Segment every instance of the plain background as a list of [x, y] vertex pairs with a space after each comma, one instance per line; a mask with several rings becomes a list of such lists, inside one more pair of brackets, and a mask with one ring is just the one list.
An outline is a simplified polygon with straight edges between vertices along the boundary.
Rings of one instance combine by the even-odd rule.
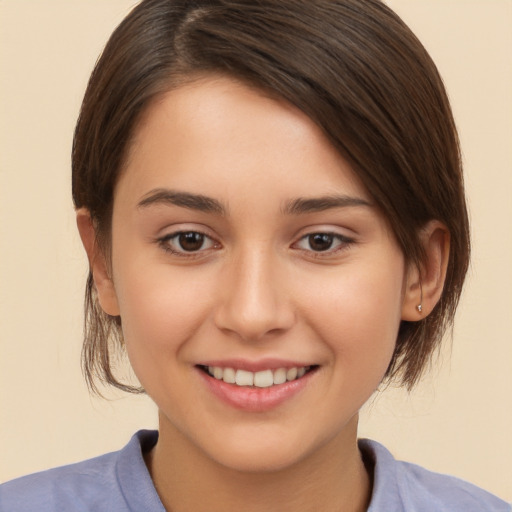
[[[88, 267], [77, 235], [70, 195], [70, 151], [73, 129], [88, 76], [109, 34], [135, 2], [127, 0], [5, 0], [0, 2], [0, 425], [0, 482], [26, 473], [86, 458], [122, 447], [136, 429], [156, 426], [156, 407], [146, 398], [113, 394], [109, 402], [89, 397], [82, 378], [79, 364], [82, 324], [82, 294]], [[474, 245], [472, 266], [458, 316], [451, 349], [449, 339], [440, 361], [412, 395], [390, 388], [373, 399], [362, 415], [361, 434], [385, 443], [397, 457], [413, 461], [434, 470], [454, 474], [480, 485], [510, 501], [512, 497], [512, 60], [512, 0], [392, 0], [388, 1], [419, 36], [440, 68], [451, 98], [462, 141]]]

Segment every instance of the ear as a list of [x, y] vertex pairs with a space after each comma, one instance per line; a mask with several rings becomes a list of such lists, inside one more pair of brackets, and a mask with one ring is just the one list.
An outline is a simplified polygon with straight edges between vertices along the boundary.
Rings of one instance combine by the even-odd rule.
[[111, 316], [120, 316], [117, 298], [113, 281], [108, 270], [107, 262], [104, 254], [98, 245], [97, 241], [95, 228], [88, 209], [82, 208], [76, 211], [78, 230], [89, 260], [90, 271], [92, 272], [94, 284], [97, 291], [98, 298], [100, 305], [104, 312]]
[[421, 320], [430, 314], [441, 297], [445, 281], [450, 249], [450, 237], [449, 232], [445, 225], [435, 219], [425, 225], [420, 234], [420, 239], [423, 246], [425, 260], [421, 262], [419, 268], [412, 262], [407, 272], [402, 310], [402, 320], [413, 321]]

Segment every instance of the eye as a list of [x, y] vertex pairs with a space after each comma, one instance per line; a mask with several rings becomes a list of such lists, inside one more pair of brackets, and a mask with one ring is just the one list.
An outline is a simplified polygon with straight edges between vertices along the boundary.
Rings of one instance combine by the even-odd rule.
[[181, 231], [164, 236], [164, 237], [159, 240], [159, 244], [166, 250], [175, 254], [185, 255], [188, 253], [197, 253], [215, 247], [216, 243], [208, 236], [203, 233], [195, 231]]
[[334, 252], [343, 248], [353, 242], [352, 240], [342, 235], [335, 233], [324, 233], [321, 232], [317, 233], [311, 233], [301, 238], [297, 244], [297, 248], [318, 253], [323, 252]]

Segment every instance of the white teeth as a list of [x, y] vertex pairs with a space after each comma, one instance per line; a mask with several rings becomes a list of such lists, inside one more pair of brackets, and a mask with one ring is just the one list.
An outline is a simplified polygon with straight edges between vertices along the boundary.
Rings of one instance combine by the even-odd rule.
[[261, 388], [269, 387], [277, 385], [303, 377], [306, 373], [308, 367], [303, 367], [281, 368], [274, 370], [265, 370], [257, 372], [252, 372], [240, 369], [236, 370], [232, 368], [226, 368], [209, 366], [207, 369], [208, 373], [216, 379], [221, 380], [229, 384], [235, 384], [239, 386], [253, 386]]
[[237, 385], [240, 386], [252, 386], [254, 382], [254, 373], [247, 371], [238, 369], [236, 372], [235, 380]]
[[273, 375], [273, 384], [277, 385], [278, 384], [283, 384], [287, 379], [287, 372], [285, 368], [280, 368], [275, 371]]
[[288, 381], [295, 380], [297, 376], [298, 371], [296, 367], [294, 367], [289, 369], [288, 369], [286, 374], [286, 378]]
[[235, 370], [231, 368], [225, 368], [223, 374], [223, 381], [227, 383], [234, 384], [236, 381], [235, 375]]
[[262, 388], [272, 386], [274, 383], [273, 378], [273, 374], [271, 370], [264, 370], [266, 371], [262, 371], [254, 373], [254, 386]]

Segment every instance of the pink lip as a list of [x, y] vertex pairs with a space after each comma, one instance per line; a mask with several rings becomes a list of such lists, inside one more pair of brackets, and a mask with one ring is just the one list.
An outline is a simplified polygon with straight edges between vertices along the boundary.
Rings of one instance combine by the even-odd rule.
[[[302, 391], [309, 383], [316, 371], [307, 372], [302, 378], [265, 388], [249, 387], [244, 387], [226, 383], [222, 380], [216, 379], [197, 367], [199, 375], [208, 388], [215, 396], [228, 405], [235, 408], [249, 412], [265, 412], [277, 407], [289, 400]], [[241, 368], [239, 365], [225, 365], [226, 361], [223, 361], [222, 367]], [[218, 364], [212, 366], [222, 366]], [[286, 366], [282, 365], [277, 368]]]
[[262, 371], [267, 369], [276, 370], [280, 368], [284, 368], [288, 369], [294, 367], [298, 368], [311, 365], [298, 362], [274, 358], [268, 358], [255, 361], [251, 361], [243, 359], [236, 359], [210, 360], [198, 363], [201, 366], [208, 366], [215, 367], [239, 369], [254, 372]]

